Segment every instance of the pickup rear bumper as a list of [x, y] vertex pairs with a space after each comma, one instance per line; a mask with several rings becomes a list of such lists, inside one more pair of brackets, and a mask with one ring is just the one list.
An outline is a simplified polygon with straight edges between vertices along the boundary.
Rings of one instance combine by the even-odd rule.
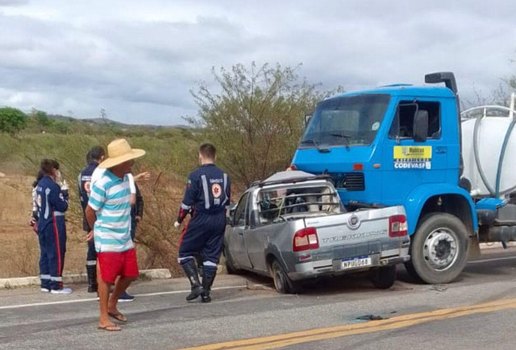
[[394, 265], [400, 263], [406, 262], [410, 260], [409, 249], [408, 245], [403, 247], [375, 254], [368, 255], [365, 259], [370, 258], [370, 264], [363, 266], [351, 267], [343, 267], [343, 259], [329, 259], [313, 261], [300, 262], [294, 265], [294, 270], [288, 271], [287, 273], [290, 279], [297, 281], [298, 280], [309, 279], [324, 276], [339, 275], [359, 272], [379, 267]]

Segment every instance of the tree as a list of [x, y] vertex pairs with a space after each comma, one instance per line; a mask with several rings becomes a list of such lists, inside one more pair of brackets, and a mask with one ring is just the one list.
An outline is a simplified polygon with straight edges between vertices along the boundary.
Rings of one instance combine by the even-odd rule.
[[33, 108], [30, 115], [34, 120], [40, 128], [46, 128], [50, 127], [53, 123], [54, 121], [48, 117], [48, 115], [46, 112], [38, 110], [34, 108]]
[[27, 119], [26, 115], [21, 111], [15, 108], [9, 107], [0, 108], [0, 132], [5, 132], [13, 135], [26, 127]]
[[248, 185], [253, 181], [266, 178], [272, 173], [284, 169], [289, 165], [304, 127], [304, 115], [312, 110], [317, 102], [330, 93], [317, 91], [315, 85], [308, 84], [305, 79], [300, 80], [295, 69], [280, 66], [270, 67], [267, 63], [258, 68], [254, 62], [249, 69], [240, 64], [233, 66], [229, 71], [221, 67], [219, 74], [213, 68], [212, 72], [221, 91], [217, 93], [212, 93], [206, 84], [202, 83], [197, 92], [191, 92], [200, 110], [197, 118], [186, 118], [192, 125], [201, 127], [203, 137], [216, 145], [218, 152], [218, 162], [230, 173], [234, 180], [242, 184]]

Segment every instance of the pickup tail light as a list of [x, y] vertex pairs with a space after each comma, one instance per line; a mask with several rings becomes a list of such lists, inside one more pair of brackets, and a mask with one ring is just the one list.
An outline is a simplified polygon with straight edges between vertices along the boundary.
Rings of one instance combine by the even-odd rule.
[[390, 217], [389, 218], [389, 237], [399, 237], [406, 236], [408, 233], [408, 229], [407, 220], [405, 215], [394, 215]]
[[294, 236], [293, 241], [293, 251], [295, 252], [307, 250], [312, 249], [319, 249], [319, 244], [318, 240], [317, 231], [315, 227], [308, 227], [297, 231]]

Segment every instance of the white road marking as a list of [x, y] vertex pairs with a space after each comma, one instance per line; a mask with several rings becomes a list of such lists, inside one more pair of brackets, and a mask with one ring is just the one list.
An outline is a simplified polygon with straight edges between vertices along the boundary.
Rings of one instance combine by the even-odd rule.
[[487, 259], [483, 259], [479, 260], [469, 261], [468, 264], [473, 264], [487, 262], [495, 261], [512, 260], [516, 259], [516, 256], [510, 256], [508, 257], [504, 257]]
[[[96, 301], [99, 299], [95, 298], [87, 298], [85, 299], [63, 300], [59, 301], [47, 302], [34, 303], [26, 304], [15, 305], [5, 306], [0, 306], [0, 310], [13, 309], [41, 306], [68, 304], [87, 302]], [[179, 294], [184, 293], [189, 293], [191, 290], [176, 290], [178, 291], [158, 292], [152, 293], [148, 293], [134, 294], [135, 297], [143, 297], [163, 295]], [[241, 285], [239, 286], [234, 286], [220, 287], [214, 288], [211, 290], [221, 290], [234, 289], [247, 288], [247, 285]]]

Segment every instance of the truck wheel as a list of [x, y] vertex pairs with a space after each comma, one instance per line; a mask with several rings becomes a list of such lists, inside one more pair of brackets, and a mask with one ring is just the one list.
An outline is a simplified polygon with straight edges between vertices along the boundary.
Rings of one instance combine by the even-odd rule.
[[224, 251], [225, 263], [226, 269], [228, 274], [237, 274], [239, 273], [239, 269], [236, 268], [234, 264], [230, 254], [226, 247], [224, 247]]
[[371, 272], [370, 279], [374, 286], [379, 289], [387, 289], [393, 286], [396, 280], [396, 265], [392, 265], [390, 266], [386, 266], [375, 269]]
[[296, 286], [290, 279], [284, 271], [284, 270], [281, 266], [277, 260], [273, 260], [271, 267], [271, 271], [274, 283], [275, 288], [279, 293], [284, 294], [292, 294], [296, 292]]
[[456, 279], [464, 268], [467, 262], [469, 242], [468, 231], [466, 227], [458, 218], [453, 215], [445, 213], [433, 213], [424, 217], [419, 224], [411, 244], [411, 266], [419, 278], [426, 283], [435, 284], [449, 283]]

